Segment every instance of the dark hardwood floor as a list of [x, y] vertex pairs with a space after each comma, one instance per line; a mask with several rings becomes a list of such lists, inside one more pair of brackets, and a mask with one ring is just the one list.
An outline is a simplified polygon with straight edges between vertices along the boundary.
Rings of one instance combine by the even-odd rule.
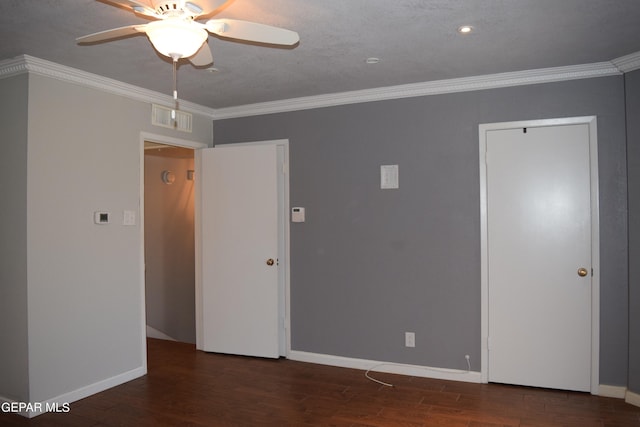
[[324, 426], [632, 426], [640, 426], [640, 408], [627, 404], [623, 400], [592, 396], [588, 394], [492, 384], [478, 384], [420, 378], [378, 373], [375, 377], [395, 384], [393, 388], [379, 385], [365, 378], [362, 371], [296, 362], [287, 360], [267, 360], [199, 352], [192, 345], [149, 339], [148, 344], [148, 375], [71, 404], [69, 413], [47, 413], [30, 420], [14, 414], [0, 414], [0, 426]]

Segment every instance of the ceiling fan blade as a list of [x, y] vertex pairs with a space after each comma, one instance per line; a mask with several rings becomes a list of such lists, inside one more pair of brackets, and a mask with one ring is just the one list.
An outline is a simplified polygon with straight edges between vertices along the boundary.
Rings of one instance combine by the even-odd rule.
[[141, 0], [105, 0], [108, 2], [134, 11], [134, 12], [149, 16], [155, 17], [157, 18], [158, 16], [154, 8], [148, 2]]
[[293, 31], [257, 23], [246, 21], [231, 19], [214, 19], [207, 21], [206, 27], [208, 31], [221, 37], [255, 42], [267, 44], [285, 45], [290, 46], [299, 42], [299, 35]]
[[77, 43], [85, 44], [90, 43], [105, 41], [121, 37], [136, 35], [145, 32], [146, 23], [142, 25], [132, 25], [103, 31], [80, 37], [76, 39]]
[[206, 40], [196, 53], [196, 54], [188, 58], [191, 63], [196, 67], [200, 67], [209, 65], [213, 63], [213, 59], [212, 55], [211, 50]]

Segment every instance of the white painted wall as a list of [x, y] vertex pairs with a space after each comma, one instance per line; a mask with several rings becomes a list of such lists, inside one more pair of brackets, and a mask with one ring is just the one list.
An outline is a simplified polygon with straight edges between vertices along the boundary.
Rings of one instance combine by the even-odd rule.
[[[41, 401], [143, 366], [145, 357], [140, 350], [141, 330], [138, 326], [142, 303], [138, 282], [141, 266], [138, 259], [139, 228], [122, 226], [122, 210], [138, 210], [138, 121], [144, 120], [144, 114], [135, 108], [136, 102], [33, 75], [29, 81], [28, 221], [30, 399]], [[108, 210], [113, 217], [110, 225], [94, 225], [93, 211]]]
[[[8, 398], [35, 402], [60, 399], [74, 400], [146, 372], [146, 356], [144, 342], [144, 295], [140, 278], [144, 267], [140, 257], [142, 235], [140, 229], [140, 131], [206, 142], [212, 141], [211, 119], [194, 116], [194, 132], [186, 136], [170, 129], [154, 127], [150, 124], [151, 104], [30, 73], [28, 89], [28, 154], [23, 162], [9, 170], [21, 169], [24, 176], [14, 198], [26, 197], [26, 224], [16, 234], [18, 248], [26, 248], [26, 279], [18, 277], [14, 291], [1, 305], [16, 305], [28, 315], [28, 329], [12, 331], [3, 343], [28, 339], [28, 354], [16, 352], [25, 362], [18, 363], [17, 357], [0, 356], [1, 372], [16, 371], [13, 390], [0, 390]], [[22, 75], [2, 81], [0, 94], [8, 106], [25, 104], [26, 90], [15, 92], [11, 80], [23, 82], [26, 77]], [[94, 225], [93, 213], [99, 210], [110, 211], [112, 223], [108, 225]], [[135, 226], [122, 226], [123, 210], [136, 210], [138, 222]], [[25, 213], [25, 208], [9, 213], [16, 217]], [[21, 262], [20, 255], [15, 255], [6, 259]], [[6, 251], [4, 228], [1, 249]], [[23, 393], [28, 380], [28, 396]], [[28, 375], [23, 366], [28, 361]]]
[[0, 80], [0, 92], [3, 100], [0, 104], [0, 129], [2, 129], [0, 166], [0, 233], [0, 395], [15, 400], [23, 400], [28, 397], [27, 298], [27, 268], [26, 221], [27, 199], [27, 104], [28, 80], [26, 74], [12, 78]]

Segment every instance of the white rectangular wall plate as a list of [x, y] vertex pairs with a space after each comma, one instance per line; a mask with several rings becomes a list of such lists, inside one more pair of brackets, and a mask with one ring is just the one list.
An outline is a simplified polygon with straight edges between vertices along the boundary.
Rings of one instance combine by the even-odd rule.
[[413, 332], [405, 332], [405, 346], [408, 347], [415, 347], [415, 333]]
[[291, 211], [291, 221], [295, 223], [305, 222], [305, 208], [303, 207], [293, 207]]
[[123, 225], [128, 226], [134, 226], [136, 223], [136, 211], [130, 210], [127, 210], [123, 211]]
[[399, 176], [398, 165], [380, 165], [380, 189], [399, 189]]

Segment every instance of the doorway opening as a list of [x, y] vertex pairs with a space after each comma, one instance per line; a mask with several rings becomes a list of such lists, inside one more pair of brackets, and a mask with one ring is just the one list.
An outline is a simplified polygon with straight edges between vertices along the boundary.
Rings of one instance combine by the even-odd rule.
[[195, 319], [195, 274], [194, 175], [194, 149], [190, 148], [144, 141], [144, 248], [146, 333], [147, 337], [171, 340], [195, 344], [196, 340]]
[[[212, 150], [206, 143], [186, 140], [148, 133], [140, 132], [140, 232], [141, 236], [140, 259], [144, 268], [140, 270], [140, 289], [142, 296], [142, 315], [140, 325], [142, 330], [141, 351], [146, 364], [146, 356], [147, 320], [156, 317], [148, 311], [152, 308], [147, 303], [154, 297], [149, 295], [147, 282], [151, 266], [146, 255], [150, 248], [145, 248], [146, 236], [149, 231], [145, 224], [145, 218], [152, 218], [145, 213], [156, 210], [145, 200], [145, 188], [149, 178], [145, 179], [145, 151], [161, 150], [177, 150], [186, 149], [189, 157], [193, 156], [193, 167], [187, 170], [187, 180], [192, 182], [194, 206], [193, 226], [195, 264], [192, 271], [195, 277], [195, 286], [190, 287], [195, 293], [195, 316], [188, 318], [189, 324], [195, 317], [195, 339], [196, 349], [202, 350], [203, 309], [202, 292], [202, 245], [203, 241], [202, 230], [203, 205], [201, 199], [203, 191], [203, 168], [202, 161], [203, 153]], [[279, 266], [278, 295], [279, 302], [278, 307], [279, 327], [278, 344], [280, 356], [287, 357], [290, 349], [289, 302], [289, 220], [288, 211], [289, 199], [288, 170], [288, 140], [276, 140], [241, 144], [246, 146], [257, 145], [271, 145], [277, 147], [277, 167], [279, 171], [278, 190], [278, 250], [277, 257]], [[171, 186], [176, 184], [179, 178], [174, 170], [163, 168], [158, 179], [158, 173], [150, 179], [161, 180], [163, 186]], [[158, 337], [191, 342], [191, 338], [187, 339], [169, 335], [177, 333], [171, 331], [159, 331], [165, 334]], [[168, 262], [176, 252], [165, 245], [164, 252], [169, 254]], [[166, 329], [166, 324], [155, 322]], [[163, 269], [167, 267], [164, 263], [160, 263]], [[152, 328], [158, 330], [156, 326], [149, 324]], [[152, 334], [156, 332], [149, 329]]]

